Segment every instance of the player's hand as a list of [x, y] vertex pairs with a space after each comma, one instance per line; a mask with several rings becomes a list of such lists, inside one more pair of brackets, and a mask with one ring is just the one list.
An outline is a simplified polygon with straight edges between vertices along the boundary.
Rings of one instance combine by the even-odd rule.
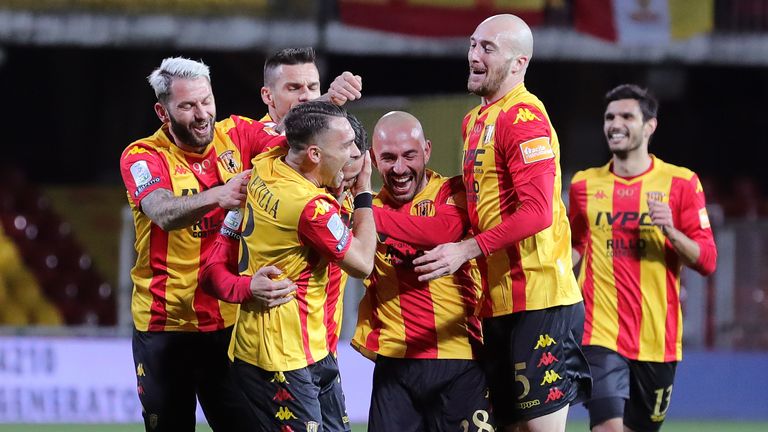
[[670, 229], [674, 229], [672, 213], [671, 209], [667, 203], [657, 200], [648, 199], [649, 215], [652, 224], [661, 228], [662, 232], [666, 235], [668, 235]]
[[330, 101], [335, 104], [340, 106], [345, 104], [347, 102], [356, 100], [362, 98], [362, 78], [358, 75], [353, 75], [351, 72], [345, 71], [334, 80], [331, 84], [327, 95]]
[[250, 285], [250, 289], [254, 299], [266, 307], [274, 307], [288, 302], [293, 299], [292, 293], [296, 291], [297, 287], [291, 280], [287, 279], [276, 280], [283, 272], [275, 266], [268, 266], [259, 269], [252, 277]]
[[218, 187], [218, 195], [217, 202], [219, 206], [228, 210], [243, 207], [247, 196], [247, 185], [250, 178], [251, 170], [249, 169], [236, 175], [225, 184]]
[[481, 253], [476, 241], [472, 238], [458, 243], [448, 243], [440, 245], [413, 260], [413, 264], [416, 266], [414, 270], [419, 274], [418, 280], [422, 282], [433, 280], [437, 278], [455, 273], [465, 262]]
[[362, 192], [372, 192], [371, 181], [372, 168], [371, 163], [371, 158], [370, 151], [366, 151], [363, 157], [363, 166], [360, 172], [356, 178], [355, 182], [351, 189], [353, 197]]

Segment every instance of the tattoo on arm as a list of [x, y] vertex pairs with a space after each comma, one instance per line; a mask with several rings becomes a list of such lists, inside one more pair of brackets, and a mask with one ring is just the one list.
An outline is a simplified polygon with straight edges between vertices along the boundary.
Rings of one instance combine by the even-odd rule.
[[158, 189], [147, 195], [141, 202], [141, 209], [152, 221], [166, 231], [181, 229], [192, 225], [212, 209], [217, 206], [216, 202], [210, 195], [211, 190], [185, 196], [177, 197], [168, 189]]

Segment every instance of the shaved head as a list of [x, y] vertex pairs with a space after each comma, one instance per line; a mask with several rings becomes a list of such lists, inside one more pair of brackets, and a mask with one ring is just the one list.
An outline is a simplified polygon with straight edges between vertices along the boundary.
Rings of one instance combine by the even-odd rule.
[[467, 87], [469, 91], [484, 98], [486, 104], [499, 99], [523, 81], [533, 50], [533, 39], [531, 31], [527, 24], [517, 16], [509, 14], [502, 14], [489, 17], [479, 24], [470, 38], [470, 48], [468, 52], [469, 68], [469, 74]]
[[500, 14], [488, 18], [478, 25], [476, 33], [482, 29], [486, 34], [495, 34], [500, 46], [509, 50], [510, 55], [522, 55], [531, 58], [533, 53], [533, 38], [532, 33], [528, 25], [520, 18], [514, 15], [508, 14]]
[[393, 201], [402, 205], [412, 201], [414, 196], [423, 190], [427, 182], [426, 168], [431, 152], [431, 142], [425, 138], [422, 127], [418, 119], [409, 113], [398, 111], [394, 111], [384, 115], [377, 123], [374, 129], [372, 150], [375, 164], [381, 175], [384, 188]]
[[374, 132], [373, 146], [376, 147], [377, 141], [380, 147], [382, 142], [389, 140], [410, 139], [422, 142], [422, 149], [425, 144], [425, 140], [423, 130], [421, 124], [417, 118], [409, 113], [401, 111], [393, 111], [384, 115], [375, 125]]

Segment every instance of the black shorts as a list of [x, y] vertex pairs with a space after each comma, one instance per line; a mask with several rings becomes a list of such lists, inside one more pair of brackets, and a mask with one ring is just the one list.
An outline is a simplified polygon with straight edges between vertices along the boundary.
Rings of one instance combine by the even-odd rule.
[[482, 359], [490, 388], [491, 398], [497, 423], [502, 427], [508, 425], [537, 418], [557, 411], [570, 404], [585, 400], [589, 395], [591, 384], [589, 367], [580, 347], [584, 318], [584, 307], [582, 302], [573, 305], [521, 312], [490, 318], [483, 319], [483, 333], [485, 348]]
[[138, 394], [143, 408], [142, 412], [146, 430], [155, 432], [170, 431], [194, 431], [196, 423], [196, 395], [199, 400], [209, 424], [214, 431], [249, 431], [253, 420], [242, 394], [234, 383], [227, 351], [232, 331], [230, 327], [222, 330], [210, 332], [143, 332], [134, 329], [132, 344]]
[[329, 355], [318, 362], [300, 369], [283, 372], [268, 371], [236, 358], [234, 362], [235, 374], [258, 423], [252, 430], [267, 431], [322, 432], [351, 431], [351, 426], [346, 410], [337, 361], [333, 355]]
[[368, 432], [389, 431], [462, 431], [492, 432], [495, 428], [491, 412], [485, 376], [479, 363], [472, 360], [450, 359], [401, 359], [385, 357], [380, 355], [376, 359], [368, 427]]
[[660, 430], [670, 403], [677, 362], [653, 362], [630, 360], [610, 349], [598, 346], [585, 346], [584, 351], [592, 370], [594, 383], [592, 397], [585, 405], [589, 411], [591, 427], [613, 418], [623, 418], [623, 423], [637, 432], [652, 432]]

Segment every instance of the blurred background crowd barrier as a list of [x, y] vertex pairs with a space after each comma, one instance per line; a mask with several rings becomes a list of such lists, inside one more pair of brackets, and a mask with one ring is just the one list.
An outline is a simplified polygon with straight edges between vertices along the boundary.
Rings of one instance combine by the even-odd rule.
[[[133, 264], [133, 230], [118, 169], [119, 153], [131, 141], [151, 134], [160, 125], [152, 109], [154, 97], [144, 77], [166, 56], [183, 55], [210, 64], [219, 120], [232, 112], [259, 119], [266, 110], [259, 97], [265, 55], [287, 46], [315, 46], [324, 86], [345, 69], [364, 76], [364, 99], [347, 107], [370, 129], [381, 114], [397, 108], [419, 116], [434, 147], [430, 166], [447, 176], [460, 173], [460, 126], [464, 113], [479, 101], [465, 92], [467, 38], [481, 19], [499, 12], [514, 12], [532, 24], [535, 41], [534, 57], [526, 79], [528, 88], [544, 101], [561, 140], [565, 188], [572, 172], [609, 160], [602, 132], [603, 93], [619, 83], [635, 82], [648, 87], [660, 98], [659, 126], [650, 150], [666, 161], [693, 169], [702, 178], [719, 250], [718, 271], [707, 279], [686, 270], [682, 279], [686, 352], [694, 354], [691, 384], [708, 366], [707, 360], [751, 366], [768, 361], [768, 182], [763, 155], [768, 139], [764, 131], [764, 100], [768, 99], [768, 0], [165, 0], [0, 0], [0, 83], [3, 155], [0, 159], [0, 336], [0, 378], [16, 377], [10, 358], [26, 359], [26, 344], [56, 344], [62, 337], [75, 344], [101, 337], [105, 351], [124, 358], [127, 381], [132, 381], [130, 353], [122, 351], [131, 331], [129, 270]], [[0, 421], [15, 421], [22, 411], [9, 404], [19, 381], [0, 380]], [[347, 292], [343, 337], [350, 337], [363, 287], [353, 279]], [[757, 395], [744, 398], [764, 407], [750, 411], [768, 419], [768, 397]], [[136, 411], [128, 397], [116, 390], [107, 398]], [[57, 348], [51, 346], [31, 351], [54, 359]], [[688, 399], [704, 415], [722, 412]], [[751, 371], [738, 381], [748, 385]]]

